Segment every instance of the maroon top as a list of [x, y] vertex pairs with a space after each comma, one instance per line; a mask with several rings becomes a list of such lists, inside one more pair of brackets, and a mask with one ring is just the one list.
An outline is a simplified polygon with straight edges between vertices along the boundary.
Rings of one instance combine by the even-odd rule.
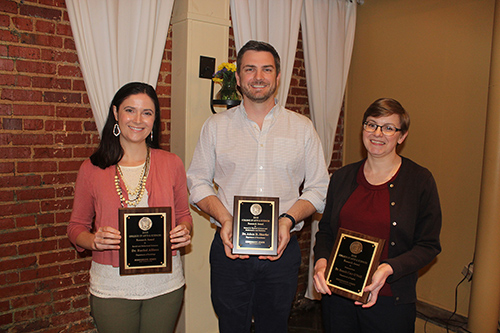
[[[399, 171], [386, 183], [379, 185], [371, 185], [366, 179], [364, 175], [364, 165], [359, 169], [356, 180], [359, 186], [356, 188], [342, 208], [339, 217], [340, 227], [368, 235], [386, 240], [380, 259], [382, 261], [388, 258], [388, 244], [390, 236], [390, 197], [387, 183], [391, 182], [396, 178]], [[390, 285], [386, 282], [382, 289], [380, 290], [379, 295], [384, 296], [392, 296]]]

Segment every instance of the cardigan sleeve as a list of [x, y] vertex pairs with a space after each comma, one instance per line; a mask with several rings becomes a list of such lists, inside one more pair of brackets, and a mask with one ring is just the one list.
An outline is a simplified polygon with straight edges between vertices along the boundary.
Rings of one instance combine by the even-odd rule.
[[93, 221], [95, 215], [94, 202], [90, 180], [92, 176], [92, 167], [90, 160], [86, 160], [81, 166], [77, 176], [75, 187], [75, 192], [73, 204], [73, 208], [69, 224], [67, 228], [67, 233], [70, 240], [76, 247], [77, 251], [81, 252], [86, 250], [76, 244], [76, 239], [80, 233], [91, 230]]
[[178, 225], [183, 222], [187, 222], [188, 224], [192, 226], [192, 217], [190, 211], [188, 199], [188, 195], [185, 170], [182, 162], [178, 156], [175, 156], [174, 187], [173, 189], [174, 193], [174, 207], [175, 211], [176, 225]]

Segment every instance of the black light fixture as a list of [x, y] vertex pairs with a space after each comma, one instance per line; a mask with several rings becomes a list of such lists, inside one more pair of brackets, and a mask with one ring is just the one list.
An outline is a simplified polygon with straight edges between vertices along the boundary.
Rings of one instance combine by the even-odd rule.
[[211, 79], [210, 101], [210, 105], [212, 113], [215, 114], [216, 112], [213, 105], [220, 106], [224, 106], [228, 109], [238, 105], [241, 103], [241, 100], [230, 100], [214, 99], [214, 82], [212, 79], [215, 72], [215, 58], [210, 57], [200, 56], [199, 78]]

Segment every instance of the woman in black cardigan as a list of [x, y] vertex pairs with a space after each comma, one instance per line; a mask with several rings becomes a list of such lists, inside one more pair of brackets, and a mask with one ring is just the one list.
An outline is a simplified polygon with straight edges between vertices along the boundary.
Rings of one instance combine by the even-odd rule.
[[[441, 250], [439, 239], [441, 224], [441, 212], [437, 188], [433, 177], [429, 170], [397, 154], [396, 149], [407, 137], [410, 122], [409, 115], [399, 103], [392, 99], [384, 98], [376, 101], [369, 106], [363, 117], [363, 142], [367, 152], [367, 159], [345, 166], [333, 174], [329, 186], [325, 211], [319, 225], [314, 251], [316, 259], [314, 281], [316, 290], [322, 294], [323, 320], [326, 332], [414, 332], [416, 313], [416, 285], [418, 270], [430, 263]], [[370, 293], [366, 305], [332, 294], [325, 281], [325, 271], [337, 234], [340, 227], [386, 240], [382, 253], [381, 262], [374, 274], [371, 283], [363, 290]]]

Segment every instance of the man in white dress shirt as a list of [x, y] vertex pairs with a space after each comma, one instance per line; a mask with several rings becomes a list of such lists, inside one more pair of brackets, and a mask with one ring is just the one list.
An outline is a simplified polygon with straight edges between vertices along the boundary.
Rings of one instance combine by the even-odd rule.
[[[280, 77], [280, 59], [275, 49], [265, 42], [250, 41], [238, 52], [236, 79], [244, 98], [241, 105], [212, 116], [205, 122], [187, 174], [190, 193], [190, 201], [210, 216], [217, 228], [210, 252], [212, 302], [219, 319], [220, 333], [249, 332], [253, 316], [256, 332], [287, 332], [287, 322], [296, 290], [301, 256], [296, 236], [292, 232], [301, 230], [303, 219], [324, 209], [326, 193], [329, 180], [319, 138], [311, 122], [307, 117], [285, 109], [274, 98]], [[280, 214], [278, 236], [278, 254], [274, 256], [253, 256], [232, 254], [232, 218], [234, 196], [278, 197]]]

